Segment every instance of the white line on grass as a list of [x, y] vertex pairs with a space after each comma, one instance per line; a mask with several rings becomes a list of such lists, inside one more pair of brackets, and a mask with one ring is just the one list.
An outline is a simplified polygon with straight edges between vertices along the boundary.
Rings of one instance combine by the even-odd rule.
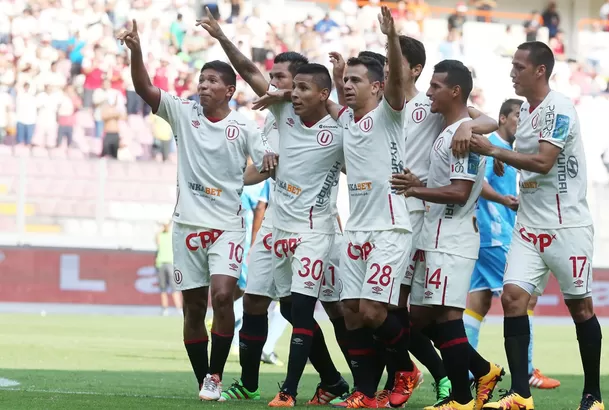
[[1, 378], [0, 376], [0, 388], [2, 388], [18, 386], [21, 384], [17, 381], [5, 378]]
[[79, 391], [70, 391], [55, 389], [41, 389], [19, 388], [1, 388], [0, 386], [0, 391], [12, 391], [25, 392], [44, 393], [55, 394], [78, 395], [108, 396], [122, 397], [143, 398], [166, 399], [192, 399], [192, 396], [188, 397], [184, 396], [172, 396], [150, 395], [135, 394], [123, 393], [110, 393]]

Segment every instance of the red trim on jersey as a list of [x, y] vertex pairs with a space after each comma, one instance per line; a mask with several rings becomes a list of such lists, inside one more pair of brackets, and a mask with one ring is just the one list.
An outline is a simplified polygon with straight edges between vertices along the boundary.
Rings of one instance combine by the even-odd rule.
[[346, 111], [348, 107], [347, 106], [343, 106], [340, 110], [338, 114], [338, 118], [339, 117]]
[[206, 119], [211, 122], [214, 123], [216, 123], [223, 120], [223, 118], [211, 117], [206, 116]]
[[[237, 211], [236, 215], [239, 215], [242, 209], [242, 205], [239, 205], [238, 211]], [[245, 227], [243, 215], [241, 218], [242, 226], [243, 229]]]
[[313, 127], [316, 123], [317, 122], [307, 121], [302, 121], [302, 122], [305, 127], [309, 128]]
[[359, 122], [361, 119], [365, 117], [366, 116], [359, 117], [355, 117], [354, 115], [354, 119], [355, 123]]
[[529, 110], [529, 114], [530, 114], [540, 105], [538, 104], [534, 106], [532, 105], [530, 105]]
[[438, 248], [439, 237], [441, 228], [441, 224], [442, 220], [441, 218], [438, 222], [437, 233], [436, 235], [435, 248]]
[[556, 195], [556, 201], [558, 216], [560, 225], [561, 223], [562, 225], [562, 215], [561, 213], [560, 200], [558, 192]]
[[391, 301], [393, 290], [395, 279], [392, 279], [392, 281], [391, 285], [389, 298], [388, 303], [391, 303]]
[[393, 209], [392, 202], [391, 194], [388, 194], [389, 208], [391, 217], [392, 225], [395, 225], [395, 221]]
[[311, 206], [309, 210], [309, 221], [310, 229], [313, 229], [313, 206]]
[[442, 296], [442, 306], [446, 305], [445, 304], [446, 293], [447, 287], [447, 278], [445, 275], [444, 280], [444, 282]]
[[266, 337], [262, 336], [253, 336], [242, 333], [244, 332], [239, 332], [239, 335], [240, 339], [248, 340], [253, 341], [262, 341], [262, 342], [266, 341]]

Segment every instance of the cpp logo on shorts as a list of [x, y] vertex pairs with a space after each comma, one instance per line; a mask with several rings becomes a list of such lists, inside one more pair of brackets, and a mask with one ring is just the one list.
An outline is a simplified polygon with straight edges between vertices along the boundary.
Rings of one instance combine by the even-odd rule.
[[180, 270], [176, 269], [175, 269], [173, 273], [175, 283], [179, 285], [180, 284], [182, 283], [183, 277], [183, 276]]
[[543, 253], [545, 249], [551, 246], [552, 242], [557, 239], [556, 235], [552, 235], [545, 233], [535, 234], [527, 232], [523, 226], [519, 231], [521, 238], [527, 242], [531, 243], [535, 246], [539, 243], [539, 252]]

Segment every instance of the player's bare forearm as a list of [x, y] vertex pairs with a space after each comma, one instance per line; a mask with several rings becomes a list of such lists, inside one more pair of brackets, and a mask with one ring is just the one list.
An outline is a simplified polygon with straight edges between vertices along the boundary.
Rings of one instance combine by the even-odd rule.
[[338, 120], [339, 115], [340, 117], [341, 110], [343, 109], [343, 105], [337, 104], [333, 102], [328, 99], [327, 101], [326, 99], [326, 107], [330, 115], [334, 120]]
[[424, 187], [413, 187], [409, 189], [406, 194], [407, 197], [415, 197], [424, 201], [440, 204], [451, 204], [464, 205], [468, 200], [473, 184], [471, 181], [458, 181], [461, 182], [469, 182], [469, 184], [454, 183], [454, 180], [450, 185], [432, 188]]
[[337, 215], [336, 217], [339, 228], [341, 232], [343, 232], [342, 223], [340, 216], [341, 215]]
[[258, 96], [263, 96], [267, 92], [269, 84], [266, 79], [253, 62], [249, 59], [224, 35], [217, 38], [221, 46], [232, 64], [241, 77], [249, 84]]
[[402, 64], [402, 57], [398, 34], [394, 33], [393, 35], [387, 35], [387, 55], [389, 66], [389, 71], [386, 85], [384, 91], [385, 98], [392, 108], [396, 110], [400, 110], [404, 107], [405, 95], [404, 89], [405, 79], [404, 70]]
[[469, 115], [472, 119], [468, 124], [470, 126], [473, 133], [484, 135], [485, 134], [489, 134], [497, 130], [498, 126], [497, 121], [490, 117], [473, 107], [468, 107], [468, 111]]
[[259, 172], [254, 163], [247, 166], [245, 171], [243, 175], [244, 185], [248, 186], [251, 185], [255, 185], [259, 183], [264, 181], [270, 177], [270, 172]]
[[160, 90], [152, 84], [144, 63], [141, 48], [136, 50], [132, 50], [131, 55], [131, 75], [135, 91], [151, 108], [153, 113], [157, 112], [159, 108], [161, 95]]
[[488, 182], [484, 181], [481, 193], [481, 196], [488, 201], [494, 202], [499, 204], [503, 204], [504, 203], [504, 199], [503, 195], [500, 194], [494, 190]]
[[259, 201], [254, 211], [254, 215], [252, 225], [252, 231], [251, 244], [254, 244], [257, 234], [262, 224], [267, 206], [267, 203]]
[[333, 79], [337, 95], [338, 103], [341, 106], [345, 106], [346, 104], [344, 88], [344, 82], [343, 78], [339, 78], [335, 77]]
[[544, 153], [541, 149], [544, 145], [551, 145], [547, 143], [544, 144], [540, 143], [540, 153], [530, 154], [521, 153], [511, 150], [495, 147], [489, 155], [504, 163], [512, 166], [518, 169], [525, 170], [542, 174], [547, 174], [552, 168], [560, 151], [557, 147], [552, 146], [556, 151], [556, 155], [550, 155], [550, 153]]

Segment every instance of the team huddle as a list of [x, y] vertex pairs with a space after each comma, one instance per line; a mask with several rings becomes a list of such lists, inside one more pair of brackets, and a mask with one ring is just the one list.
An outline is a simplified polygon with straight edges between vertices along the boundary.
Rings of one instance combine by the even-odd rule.
[[[585, 378], [579, 409], [604, 410], [600, 389], [601, 330], [591, 299], [593, 239], [592, 219], [586, 201], [586, 167], [577, 114], [569, 98], [548, 88], [555, 57], [544, 43], [530, 41], [519, 46], [513, 58], [511, 75], [516, 93], [527, 101], [507, 100], [501, 108], [498, 122], [466, 105], [473, 85], [470, 70], [456, 59], [436, 64], [427, 92], [419, 92], [415, 85], [426, 63], [423, 43], [397, 33], [389, 8], [383, 7], [378, 24], [387, 41], [386, 56], [365, 50], [345, 62], [338, 53], [330, 53], [333, 72], [293, 51], [276, 56], [269, 80], [230, 42], [210, 13], [198, 22], [222, 47], [234, 68], [260, 98], [255, 106], [269, 109], [263, 129], [228, 106], [236, 87], [236, 72], [221, 60], [205, 63], [199, 76], [199, 103], [175, 97], [153, 86], [144, 66], [135, 20], [132, 29], [119, 37], [131, 51], [131, 68], [135, 90], [173, 129], [179, 155], [177, 201], [173, 216], [174, 280], [184, 299], [184, 344], [204, 401], [260, 400], [260, 359], [268, 331], [268, 307], [273, 300], [280, 300], [281, 314], [293, 325], [286, 378], [269, 407], [295, 407], [299, 382], [309, 360], [321, 380], [308, 405], [330, 405], [340, 408], [403, 407], [424, 379], [411, 354], [429, 371], [434, 379], [437, 401], [425, 409], [457, 410], [486, 409], [534, 409], [530, 387], [556, 387], [559, 382], [546, 378], [530, 364], [531, 329], [527, 311], [545, 288], [551, 270], [558, 281], [575, 324]], [[240, 196], [244, 186], [271, 179], [272, 191], [262, 226], [251, 246], [239, 342], [241, 379], [223, 389], [222, 376], [234, 334], [233, 302], [244, 256], [245, 229]], [[494, 402], [493, 394], [505, 371], [503, 367], [487, 360], [476, 351], [478, 330], [494, 294], [502, 293], [505, 347], [513, 385]], [[354, 382], [351, 388], [334, 363], [314, 314], [318, 299], [328, 315]], [[349, 195], [350, 216], [343, 230], [336, 205], [340, 175], [345, 173]], [[209, 291], [213, 310], [210, 355], [205, 319]], [[338, 104], [328, 98], [335, 87]], [[520, 176], [518, 198], [516, 188], [516, 172]], [[386, 370], [386, 385], [378, 387]]]

